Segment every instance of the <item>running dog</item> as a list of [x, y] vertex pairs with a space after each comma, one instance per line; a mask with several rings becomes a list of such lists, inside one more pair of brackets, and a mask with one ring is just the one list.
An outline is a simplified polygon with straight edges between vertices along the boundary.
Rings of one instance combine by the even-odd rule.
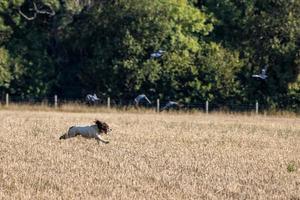
[[65, 139], [78, 136], [79, 135], [86, 138], [95, 138], [99, 144], [99, 140], [100, 141], [106, 144], [110, 142], [109, 141], [102, 139], [100, 135], [104, 133], [107, 134], [111, 131], [111, 130], [107, 124], [107, 123], [99, 121], [100, 120], [95, 120], [94, 123], [95, 123], [94, 125], [84, 126], [73, 126], [69, 128], [68, 132], [60, 137], [59, 139]]

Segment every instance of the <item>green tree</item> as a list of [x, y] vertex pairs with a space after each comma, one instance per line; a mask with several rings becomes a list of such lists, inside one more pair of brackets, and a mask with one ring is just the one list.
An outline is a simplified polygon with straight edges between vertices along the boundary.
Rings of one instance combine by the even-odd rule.
[[[152, 2], [132, 0], [130, 1], [118, 1], [114, 3], [109, 2], [95, 6], [90, 9], [79, 14], [74, 22], [70, 24], [64, 47], [67, 45], [70, 58], [60, 77], [65, 77], [64, 73], [75, 72], [72, 81], [79, 80], [78, 87], [87, 88], [81, 92], [95, 91], [104, 95], [108, 94], [113, 97], [130, 98], [140, 92], [148, 92], [153, 91], [158, 97], [168, 99], [178, 99], [185, 102], [194, 102], [203, 101], [208, 95], [202, 95], [212, 88], [210, 83], [202, 79], [207, 69], [212, 71], [213, 76], [222, 81], [221, 74], [218, 70], [221, 66], [230, 66], [232, 62], [237, 63], [238, 57], [216, 45], [211, 45], [204, 40], [212, 29], [209, 16], [184, 1], [167, 1], [157, 0]], [[167, 51], [160, 59], [150, 58], [150, 54], [160, 49]], [[211, 65], [205, 55], [208, 51], [209, 59], [214, 60], [214, 56], [218, 59], [227, 59]], [[228, 79], [234, 80], [235, 73], [225, 73], [229, 76], [234, 76]], [[65, 80], [61, 78], [61, 86]]]
[[9, 55], [6, 49], [0, 48], [0, 87], [1, 89], [5, 89], [8, 88], [10, 80], [11, 80], [11, 75], [9, 69], [9, 64], [10, 60], [9, 59]]
[[[274, 0], [260, 1], [256, 0], [246, 1], [240, 1], [230, 0], [226, 1], [216, 0], [197, 1], [199, 8], [212, 12], [217, 19], [218, 23], [216, 25], [212, 36], [213, 40], [222, 42], [225, 48], [233, 49], [239, 51], [244, 63], [243, 70], [239, 73], [240, 81], [247, 93], [247, 99], [250, 100], [254, 97], [260, 101], [280, 107], [286, 106], [286, 101], [289, 83], [293, 83], [299, 73], [299, 65], [296, 61], [299, 54], [300, 28], [300, 0], [292, 1]], [[264, 66], [268, 66], [268, 77], [267, 81], [254, 80], [251, 75], [255, 73], [259, 73]]]
[[2, 74], [11, 74], [11, 79], [9, 92], [22, 97], [41, 97], [51, 93], [56, 85], [56, 69], [60, 62], [60, 58], [63, 58], [61, 47], [61, 35], [65, 26], [72, 22], [74, 16], [84, 8], [91, 5], [82, 1], [62, 0], [19, 0], [13, 1], [5, 0], [0, 2], [0, 44], [4, 48], [8, 50], [8, 54], [11, 58], [10, 71]]

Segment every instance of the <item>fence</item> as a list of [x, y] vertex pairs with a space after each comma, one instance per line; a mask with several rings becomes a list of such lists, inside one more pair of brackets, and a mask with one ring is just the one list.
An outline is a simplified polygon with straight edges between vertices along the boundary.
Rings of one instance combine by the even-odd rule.
[[[186, 111], [193, 110], [198, 110], [207, 113], [214, 111], [241, 112], [254, 112], [257, 114], [265, 112], [264, 106], [260, 105], [258, 101], [252, 104], [231, 104], [225, 103], [223, 104], [206, 101], [192, 104], [182, 104], [174, 108], [169, 109], [173, 109]], [[22, 98], [5, 94], [5, 101], [2, 96], [2, 105], [4, 104], [7, 108], [11, 103], [16, 104], [29, 104], [33, 105], [40, 104], [54, 107], [54, 109], [58, 108], [61, 105], [69, 103], [75, 103], [79, 104], [86, 105], [85, 98], [60, 98], [56, 95], [52, 97], [38, 98]], [[108, 109], [112, 108], [116, 108], [131, 107], [135, 106], [132, 99], [128, 100], [120, 99], [112, 99], [109, 97], [105, 97], [107, 98], [102, 98], [94, 104], [89, 106], [103, 106], [108, 108]], [[145, 104], [141, 104], [140, 106], [155, 110], [157, 112], [161, 112], [164, 105], [166, 105], [167, 101], [161, 101], [160, 99], [156, 99], [157, 101], [150, 105]]]

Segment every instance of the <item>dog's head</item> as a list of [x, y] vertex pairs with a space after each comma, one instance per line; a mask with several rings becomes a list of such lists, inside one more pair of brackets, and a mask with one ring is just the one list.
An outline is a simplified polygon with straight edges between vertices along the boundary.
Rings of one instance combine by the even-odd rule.
[[108, 125], [107, 123], [99, 121], [100, 120], [95, 120], [95, 124], [96, 124], [98, 128], [100, 133], [102, 133], [109, 134], [107, 133], [111, 131], [111, 130]]

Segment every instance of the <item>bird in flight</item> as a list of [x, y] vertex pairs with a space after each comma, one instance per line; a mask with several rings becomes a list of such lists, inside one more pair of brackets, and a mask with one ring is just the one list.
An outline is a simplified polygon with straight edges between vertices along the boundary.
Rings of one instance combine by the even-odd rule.
[[88, 104], [93, 104], [97, 101], [100, 99], [96, 96], [96, 94], [93, 95], [89, 94], [86, 96], [86, 100]]
[[172, 107], [176, 107], [180, 105], [176, 102], [174, 101], [168, 101], [165, 106], [160, 110], [162, 111], [168, 109]]
[[265, 80], [268, 76], [266, 75], [267, 67], [263, 68], [260, 74], [251, 75], [253, 76], [251, 77], [258, 78]]
[[165, 52], [166, 51], [160, 50], [159, 50], [156, 52], [151, 53], [151, 57], [154, 58], [158, 58], [162, 56]]
[[139, 95], [134, 99], [135, 105], [139, 105], [140, 102], [146, 100], [150, 105], [151, 103], [151, 102], [147, 97], [145, 94], [141, 94]]

